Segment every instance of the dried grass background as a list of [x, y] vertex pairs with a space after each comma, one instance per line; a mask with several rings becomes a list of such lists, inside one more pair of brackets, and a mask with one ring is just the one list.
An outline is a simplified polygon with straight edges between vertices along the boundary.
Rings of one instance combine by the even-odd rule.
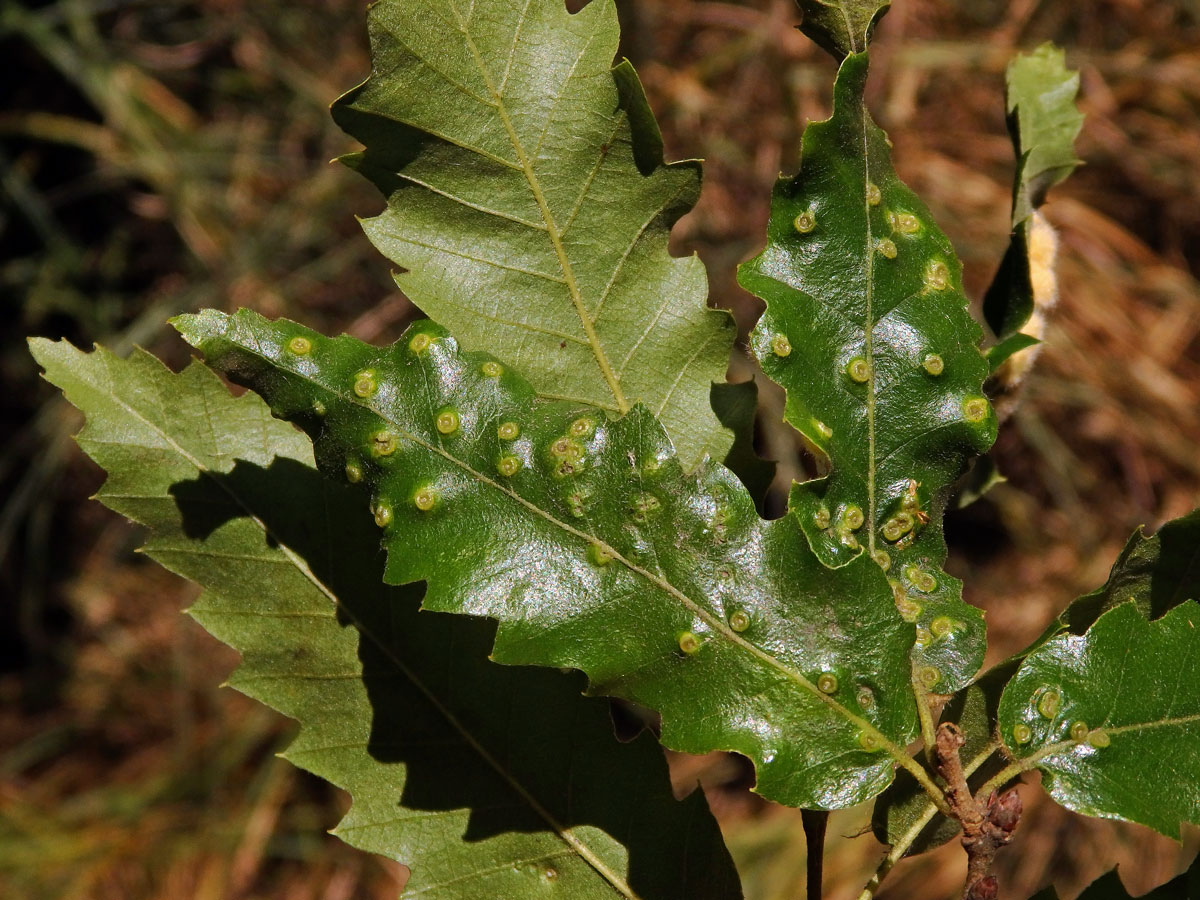
[[[16, 76], [0, 80], [0, 418], [0, 840], [0, 897], [93, 900], [159, 898], [381, 898], [395, 896], [403, 871], [324, 835], [346, 806], [343, 796], [271, 755], [286, 744], [292, 725], [230, 691], [215, 691], [236, 658], [180, 614], [194, 589], [133, 554], [139, 535], [87, 498], [101, 478], [68, 439], [78, 419], [39, 381], [21, 340], [27, 333], [153, 349], [178, 366], [188, 353], [161, 323], [184, 308], [249, 306], [379, 342], [394, 338], [412, 312], [352, 219], [380, 206], [371, 189], [326, 160], [351, 146], [328, 120], [327, 104], [367, 72], [361, 0], [277, 3], [272, 0], [65, 0], [24, 4], [0, 0], [0, 48]], [[1127, 535], [1200, 505], [1200, 3], [1195, 0], [898, 0], [878, 32], [869, 100], [894, 142], [896, 166], [957, 244], [976, 297], [984, 290], [1006, 243], [1012, 157], [1003, 117], [1003, 69], [1014, 52], [1053, 38], [1082, 73], [1086, 125], [1077, 149], [1087, 165], [1053, 195], [1046, 213], [1062, 234], [1061, 304], [1022, 404], [994, 452], [1008, 482], [950, 520], [954, 573], [966, 580], [969, 599], [988, 610], [995, 660], [1024, 645], [1074, 596], [1100, 582]], [[707, 159], [703, 200], [676, 230], [677, 252], [699, 251], [709, 268], [714, 304], [734, 309], [745, 333], [761, 307], [734, 285], [734, 266], [759, 248], [774, 176], [795, 169], [802, 125], [828, 114], [833, 63], [796, 31], [792, 0], [620, 0], [627, 54], [639, 67], [673, 155]], [[1067, 897], [1118, 861], [1129, 887], [1142, 891], [1186, 866], [1199, 840], [1193, 830], [1184, 849], [1141, 828], [1071, 816], [1028, 789], [1019, 841], [1001, 855], [1002, 897], [1021, 898], [1051, 882]], [[797, 814], [755, 801], [736, 758], [673, 759], [679, 784], [703, 779], [756, 900], [803, 897], [804, 844]], [[852, 809], [832, 819], [826, 896], [851, 898], [881, 853], [869, 836], [855, 839], [868, 813]], [[953, 845], [897, 867], [880, 898], [951, 898], [961, 886], [963, 854]], [[796, 447], [767, 400], [762, 445], [773, 455], [795, 461]]]

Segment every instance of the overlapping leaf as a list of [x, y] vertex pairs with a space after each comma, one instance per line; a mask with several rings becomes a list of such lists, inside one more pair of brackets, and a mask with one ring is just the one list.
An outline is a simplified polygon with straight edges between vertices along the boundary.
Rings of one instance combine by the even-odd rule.
[[[965, 765], [977, 764], [971, 783], [976, 786], [999, 771], [1003, 761], [997, 750], [998, 713], [1002, 692], [1028, 654], [1062, 632], [1082, 636], [1102, 614], [1132, 600], [1143, 617], [1156, 619], [1189, 599], [1200, 599], [1200, 509], [1163, 525], [1150, 537], [1140, 530], [1131, 537], [1112, 569], [1105, 585], [1073, 602], [1032, 646], [990, 670], [947, 705], [942, 720], [957, 723], [968, 740], [961, 753]], [[958, 832], [958, 825], [937, 815], [927, 796], [911, 779], [903, 774], [877, 802], [874, 825], [876, 836], [886, 844], [906, 843], [915, 854], [948, 841]]]
[[493, 655], [500, 662], [573, 667], [588, 673], [593, 691], [624, 697], [663, 713], [662, 742], [685, 752], [738, 750], [756, 763], [759, 793], [785, 804], [829, 808], [856, 803], [884, 789], [916, 728], [907, 657], [914, 631], [895, 611], [887, 581], [867, 558], [830, 571], [813, 556], [792, 517], [764, 523], [742, 485], [724, 468], [710, 462], [689, 476], [682, 470], [660, 425], [641, 407], [615, 422], [577, 405], [538, 401], [530, 385], [487, 355], [460, 352], [454, 339], [430, 322], [418, 323], [394, 347], [380, 350], [349, 338], [328, 339], [291, 322], [272, 323], [244, 310], [233, 317], [212, 311], [179, 320], [180, 331], [218, 366], [263, 394], [276, 414], [298, 423], [314, 437], [318, 464], [326, 473], [372, 485], [374, 513], [389, 551], [386, 577], [393, 583], [428, 581], [425, 608], [493, 617], [500, 623]]
[[1053, 270], [1056, 241], [1052, 228], [1036, 215], [1050, 188], [1066, 179], [1080, 163], [1074, 152], [1074, 142], [1081, 129], [1084, 117], [1075, 103], [1080, 83], [1079, 73], [1066, 68], [1064, 52], [1048, 42], [1032, 53], [1017, 55], [1007, 70], [1007, 108], [1017, 164], [1014, 182], [1011, 243], [996, 277], [984, 300], [985, 319], [1001, 342], [989, 352], [994, 369], [1010, 355], [1036, 342], [1037, 338], [1019, 334], [1034, 312], [1039, 298], [1043, 305], [1051, 301], [1056, 292]]
[[563, 398], [622, 413], [641, 401], [662, 420], [686, 469], [693, 469], [705, 452], [720, 460], [732, 441], [709, 407], [710, 384], [723, 380], [735, 331], [730, 315], [706, 308], [707, 281], [698, 258], [673, 259], [666, 249], [670, 227], [696, 202], [701, 182], [698, 162], [664, 165], [661, 138], [636, 75], [628, 62], [611, 69], [620, 34], [613, 0], [597, 0], [572, 16], [560, 0], [381, 0], [370, 11], [373, 75], [334, 106], [335, 120], [367, 148], [346, 159], [389, 198], [386, 211], [363, 224], [370, 239], [403, 269], [397, 283], [425, 312], [447, 326], [467, 347], [488, 350], [523, 371], [541, 396]]
[[1181, 822], [1200, 823], [1200, 604], [1188, 600], [1155, 621], [1148, 621], [1131, 601], [1102, 614], [1084, 635], [1060, 635], [1031, 652], [1002, 695], [999, 710], [999, 733], [1016, 761], [1043, 771], [1043, 786], [1061, 805], [1088, 815], [1128, 819], [1177, 838]]
[[786, 418], [828, 462], [829, 475], [795, 487], [791, 504], [815, 552], [827, 566], [841, 566], [864, 552], [876, 559], [894, 581], [901, 610], [920, 627], [914, 657], [922, 683], [936, 692], [948, 693], [964, 685], [979, 670], [985, 646], [983, 615], [961, 600], [961, 583], [940, 571], [946, 555], [940, 519], [951, 487], [972, 457], [994, 441], [997, 420], [981, 389], [989, 367], [977, 348], [982, 331], [968, 313], [953, 249], [918, 198], [895, 175], [885, 134], [872, 122], [862, 100], [868, 65], [866, 53], [847, 56], [837, 77], [832, 118], [806, 128], [800, 173], [776, 185], [766, 249], [739, 271], [742, 285], [768, 302], [751, 342], [765, 372], [787, 389]]
[[523, 900], [535, 896], [736, 900], [741, 894], [728, 854], [699, 793], [679, 804], [671, 796], [662, 753], [648, 734], [628, 746], [614, 741], [605, 703], [581, 698], [577, 679], [537, 670], [498, 667], [485, 659], [493, 633], [488, 623], [418, 612], [419, 592], [382, 584], [383, 559], [362, 493], [318, 475], [307, 438], [274, 418], [254, 394], [234, 400], [213, 373], [195, 363], [178, 376], [141, 351], [128, 360], [40, 340], [32, 348], [51, 378], [88, 417], [79, 443], [110, 474], [98, 497], [108, 506], [148, 526], [148, 554], [206, 589], [191, 612], [209, 631], [244, 654], [231, 685], [302, 723], [287, 758], [351, 792], [355, 803], [336, 831], [350, 844], [405, 862], [413, 872], [403, 895], [475, 900], [482, 896]]

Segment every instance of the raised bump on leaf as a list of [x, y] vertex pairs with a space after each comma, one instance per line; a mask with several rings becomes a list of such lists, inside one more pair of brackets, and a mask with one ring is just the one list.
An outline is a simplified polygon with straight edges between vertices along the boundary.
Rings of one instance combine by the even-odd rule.
[[[996, 420], [989, 408], [981, 418], [969, 420], [963, 404], [980, 397], [990, 367], [978, 348], [983, 331], [969, 314], [954, 250], [922, 202], [895, 176], [885, 135], [873, 124], [863, 101], [868, 65], [866, 53], [850, 52], [841, 63], [830, 120], [810, 124], [803, 135], [800, 173], [776, 183], [764, 252], [738, 269], [741, 285], [766, 301], [766, 309], [749, 341], [766, 374], [786, 389], [785, 416], [822, 458], [823, 476], [793, 487], [789, 502], [815, 553], [830, 568], [884, 550], [890, 567], [919, 564], [933, 572], [943, 568], [947, 554], [940, 522], [951, 491], [973, 457], [995, 440]], [[960, 582], [939, 574], [926, 602], [928, 619], [947, 614], [964, 628], [914, 650], [914, 665], [932, 665], [942, 673], [938, 689], [948, 693], [967, 684], [981, 665], [986, 647], [983, 613], [962, 601]], [[855, 541], [822, 524], [821, 506], [836, 510], [849, 501], [862, 505], [867, 525]], [[798, 236], [794, 220], [810, 210], [819, 210], [820, 227]], [[911, 484], [920, 484], [919, 504], [910, 505]], [[784, 339], [790, 351], [785, 359], [772, 351]]]

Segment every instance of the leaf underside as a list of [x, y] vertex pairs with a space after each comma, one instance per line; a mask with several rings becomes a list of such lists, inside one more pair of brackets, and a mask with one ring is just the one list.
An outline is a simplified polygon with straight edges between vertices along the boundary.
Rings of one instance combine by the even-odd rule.
[[680, 804], [672, 798], [662, 753], [648, 734], [627, 746], [614, 741], [606, 703], [580, 697], [578, 680], [550, 672], [496, 666], [486, 659], [493, 632], [488, 623], [418, 611], [419, 590], [384, 585], [383, 560], [362, 492], [318, 475], [307, 438], [274, 418], [256, 395], [232, 398], [220, 380], [197, 362], [178, 375], [141, 350], [125, 361], [101, 349], [89, 355], [63, 343], [36, 340], [31, 347], [50, 378], [88, 418], [78, 442], [110, 474], [98, 497], [109, 507], [148, 527], [147, 553], [170, 570], [197, 582], [206, 590], [190, 612], [207, 630], [243, 654], [230, 685], [301, 723], [300, 733], [284, 756], [350, 792], [355, 803], [336, 831], [348, 843], [407, 864], [413, 872], [402, 895], [474, 900], [482, 896], [519, 900], [543, 894], [577, 898], [741, 898], [736, 873], [699, 791]]
[[710, 385], [723, 381], [736, 330], [730, 314], [706, 308], [706, 271], [697, 257], [671, 258], [667, 245], [670, 229], [700, 195], [700, 165], [696, 162], [664, 164], [661, 136], [636, 75], [628, 63], [611, 68], [620, 35], [613, 0], [596, 0], [574, 15], [558, 0], [382, 0], [369, 10], [373, 75], [334, 105], [334, 119], [367, 149], [344, 160], [374, 183], [388, 199], [384, 213], [363, 223], [367, 234], [384, 255], [402, 267], [396, 282], [423, 311], [446, 326], [469, 348], [486, 350], [520, 369], [542, 397], [566, 399], [619, 413], [641, 401], [664, 423], [685, 469], [693, 470], [705, 453], [722, 460], [732, 440], [709, 406]]
[[1059, 635], [1030, 653], [1002, 695], [999, 711], [999, 733], [1012, 755], [1043, 771], [1043, 786], [1058, 803], [1086, 815], [1127, 819], [1178, 839], [1180, 822], [1200, 823], [1200, 628], [1200, 605], [1188, 599], [1155, 621], [1148, 621], [1131, 601], [1103, 613], [1084, 635]]
[[[1014, 180], [1011, 242], [997, 274], [984, 299], [983, 312], [988, 325], [1001, 341], [1017, 336], [1033, 315], [1039, 279], [1046, 280], [1033, 268], [1047, 264], [1045, 238], [1038, 235], [1032, 220], [1035, 212], [1044, 204], [1048, 190], [1068, 177], [1081, 163], [1074, 153], [1074, 143], [1085, 119], [1075, 103], [1080, 83], [1079, 73], [1066, 68], [1064, 51], [1047, 42], [1032, 53], [1018, 55], [1010, 64], [1006, 74], [1008, 123], [1017, 162]], [[1007, 356], [1024, 348], [1010, 343]], [[1004, 359], [993, 359], [993, 369]]]
[[684, 474], [660, 425], [640, 406], [620, 420], [609, 420], [584, 407], [538, 400], [528, 384], [485, 354], [460, 352], [454, 339], [432, 322], [418, 323], [392, 348], [380, 350], [349, 338], [327, 339], [290, 321], [269, 322], [245, 310], [232, 317], [211, 311], [177, 320], [181, 331], [212, 363], [265, 396], [275, 414], [296, 422], [313, 436], [322, 472], [371, 484], [375, 514], [389, 552], [386, 578], [394, 583], [428, 580], [425, 608], [492, 617], [500, 622], [492, 657], [501, 662], [578, 668], [588, 674], [592, 691], [622, 697], [662, 713], [662, 743], [684, 752], [738, 751], [755, 763], [760, 795], [789, 805], [829, 809], [858, 803], [884, 789], [916, 728], [907, 660], [914, 629], [898, 616], [884, 576], [867, 558], [829, 571], [811, 554], [792, 517], [765, 523], [742, 485], [724, 467], [708, 462], [693, 474]]
[[935, 226], [925, 205], [895, 176], [885, 135], [871, 120], [862, 100], [868, 66], [866, 53], [846, 57], [836, 81], [833, 117], [805, 129], [801, 172], [776, 184], [765, 250], [739, 270], [740, 284], [765, 300], [768, 306], [751, 339], [764, 371], [787, 390], [786, 418], [828, 464], [829, 475], [794, 487], [791, 505], [817, 556], [828, 566], [840, 566], [864, 553], [875, 558], [891, 578], [902, 610], [920, 629], [912, 657], [926, 687], [948, 694], [966, 684], [979, 670], [986, 644], [982, 613], [961, 600], [961, 583], [941, 571], [946, 555], [941, 519], [950, 491], [971, 457], [987, 449], [996, 437], [996, 417], [981, 389], [989, 367], [978, 348], [982, 330], [970, 316], [961, 286], [961, 267], [946, 236]]

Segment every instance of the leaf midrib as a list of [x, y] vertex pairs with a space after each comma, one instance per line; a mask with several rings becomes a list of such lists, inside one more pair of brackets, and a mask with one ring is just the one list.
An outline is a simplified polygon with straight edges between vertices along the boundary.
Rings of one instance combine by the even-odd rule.
[[455, 2], [451, 0], [448, 5], [475, 61], [479, 73], [493, 99], [493, 103], [515, 152], [521, 169], [533, 195], [546, 226], [546, 231], [563, 272], [570, 298], [579, 318], [592, 353], [622, 415], [628, 412], [631, 407], [623, 392], [618, 374], [614, 371], [595, 328], [595, 324], [588, 312], [560, 231], [532, 163], [514, 127], [502, 94], [496, 87], [470, 32]]
[[[491, 754], [477, 740], [416, 674], [403, 663], [386, 644], [378, 639], [351, 610], [339, 602], [337, 595], [313, 573], [306, 561], [275, 535], [262, 519], [255, 514], [239, 495], [220, 479], [198, 458], [192, 454], [167, 431], [141, 414], [138, 410], [111, 391], [109, 395], [118, 406], [164, 439], [170, 448], [221, 489], [280, 549], [297, 570], [337, 607], [343, 611], [357, 630], [371, 641], [423, 695], [472, 749], [547, 823], [571, 850], [583, 859], [628, 900], [639, 900], [627, 882], [607, 866], [592, 850], [561, 823]], [[111, 384], [115, 384], [110, 368], [110, 360], [106, 359], [105, 364]], [[212, 429], [211, 415], [205, 414]]]

